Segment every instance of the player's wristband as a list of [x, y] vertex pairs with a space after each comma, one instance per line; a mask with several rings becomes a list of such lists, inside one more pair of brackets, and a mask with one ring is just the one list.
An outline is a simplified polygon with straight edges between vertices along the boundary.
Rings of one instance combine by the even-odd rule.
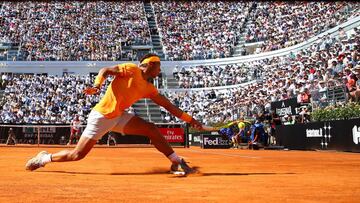
[[181, 119], [186, 122], [189, 123], [191, 122], [192, 118], [193, 117], [188, 114], [184, 112], [183, 112], [180, 118]]
[[100, 88], [103, 83], [105, 80], [105, 78], [101, 75], [97, 75], [96, 79], [95, 77], [94, 87], [96, 87]]

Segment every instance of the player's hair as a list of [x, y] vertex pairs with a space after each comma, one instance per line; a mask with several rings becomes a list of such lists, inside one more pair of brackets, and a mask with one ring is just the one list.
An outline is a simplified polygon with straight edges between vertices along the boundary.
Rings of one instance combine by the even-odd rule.
[[140, 59], [140, 63], [143, 63], [141, 62], [147, 58], [154, 56], [160, 57], [156, 54], [152, 53], [149, 53], [147, 54], [141, 57], [143, 58]]

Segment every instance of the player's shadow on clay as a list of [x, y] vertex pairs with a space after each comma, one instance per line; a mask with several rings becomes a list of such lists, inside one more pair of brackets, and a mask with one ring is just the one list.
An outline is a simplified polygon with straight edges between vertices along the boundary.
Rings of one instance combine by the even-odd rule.
[[262, 173], [245, 173], [229, 172], [216, 172], [214, 173], [201, 173], [201, 176], [241, 176], [258, 175], [282, 175], [297, 174], [295, 173], [264, 173], [266, 172]]
[[169, 170], [165, 170], [163, 171], [156, 171], [138, 172], [116, 172], [112, 173], [100, 172], [87, 172], [63, 171], [37, 171], [35, 172], [52, 173], [60, 173], [65, 174], [82, 175], [120, 175], [118, 176], [124, 175], [122, 176], [131, 175], [151, 175], [164, 174], [169, 173]]
[[[37, 171], [35, 172], [52, 173], [74, 174], [79, 175], [77, 174], [90, 175], [117, 175], [121, 176], [132, 175], [153, 175], [166, 174], [170, 174], [170, 171], [167, 169], [158, 168], [150, 171], [142, 172], [116, 172], [112, 173], [100, 172], [91, 172], [71, 171]], [[297, 174], [295, 173], [281, 173], [261, 172], [248, 173], [232, 172], [211, 172], [205, 173], [201, 172], [197, 167], [193, 167], [200, 171], [198, 172], [200, 173], [194, 174], [191, 175], [200, 176], [239, 176], [260, 175], [288, 175]], [[183, 177], [181, 176], [173, 176], [176, 177]]]

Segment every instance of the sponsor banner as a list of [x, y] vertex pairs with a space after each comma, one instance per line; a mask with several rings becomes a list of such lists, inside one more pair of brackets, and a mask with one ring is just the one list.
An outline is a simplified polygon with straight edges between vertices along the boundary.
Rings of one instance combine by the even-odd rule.
[[50, 127], [37, 128], [35, 127], [22, 127], [22, 131], [24, 138], [37, 138], [39, 132], [40, 130], [40, 138], [54, 138], [56, 133], [56, 128]]
[[360, 119], [353, 119], [349, 120], [345, 120], [322, 122], [317, 122], [305, 124], [299, 124], [283, 126], [279, 126], [276, 130], [276, 135], [277, 143], [286, 147], [290, 149], [307, 149], [311, 150], [318, 149], [324, 149], [344, 151], [360, 152]]
[[[65, 144], [68, 142], [70, 135], [70, 124], [69, 127], [43, 127], [39, 128], [35, 126], [27, 127], [13, 127], [14, 132], [18, 143], [29, 144], [38, 144], [38, 132], [40, 136], [40, 144]], [[159, 128], [161, 132], [169, 142], [176, 143], [183, 143], [185, 139], [184, 129], [177, 125], [179, 127], [173, 128], [165, 128], [167, 127]], [[149, 144], [150, 142], [149, 138], [145, 136], [141, 135], [121, 135], [120, 133], [112, 132], [118, 144]], [[5, 143], [7, 139], [8, 135], [9, 127], [0, 127], [0, 143]], [[107, 132], [103, 137], [99, 139], [98, 144], [107, 144], [108, 134]], [[81, 128], [79, 135], [81, 135], [84, 128]], [[51, 124], [53, 126], [55, 125]]]
[[287, 115], [298, 115], [302, 110], [302, 108], [304, 108], [308, 106], [308, 104], [301, 104], [297, 103], [297, 98], [292, 98], [290, 99], [289, 99], [281, 101], [271, 102], [271, 109], [277, 113], [280, 117]]
[[[38, 133], [40, 136], [40, 144], [61, 144], [68, 141], [70, 133], [70, 127], [60, 127], [56, 128], [52, 127], [45, 127], [39, 128], [35, 126], [31, 126], [33, 127], [12, 127], [15, 134], [16, 139], [18, 143], [29, 144], [37, 144], [38, 142]], [[4, 143], [4, 139], [6, 141], [10, 127], [0, 127], [0, 143]]]
[[[69, 141], [70, 133], [70, 124], [69, 127], [44, 127], [40, 128], [36, 127], [12, 127], [14, 131], [16, 138], [17, 142], [23, 144], [38, 144], [38, 133], [40, 130], [40, 144], [60, 144], [65, 145]], [[134, 135], [122, 135], [119, 133], [114, 133], [117, 144], [149, 144], [150, 140], [146, 136]], [[0, 127], [0, 143], [5, 143], [8, 136], [8, 132], [10, 127]], [[99, 139], [98, 144], [107, 144], [108, 134], [107, 132], [103, 137]], [[80, 128], [80, 132], [79, 135], [81, 135], [84, 128]]]
[[168, 142], [184, 142], [184, 129], [182, 128], [159, 128], [159, 129], [161, 133], [165, 138]]
[[229, 140], [225, 139], [220, 135], [203, 134], [201, 135], [202, 139], [201, 147], [205, 149], [225, 149], [230, 148]]
[[271, 109], [275, 111], [279, 116], [290, 115], [295, 115], [296, 113], [296, 109], [299, 105], [297, 102], [297, 98], [293, 98], [289, 99], [281, 101], [271, 102]]
[[194, 134], [189, 134], [189, 145], [194, 146], [201, 146], [202, 141], [201, 139], [201, 135], [198, 133], [192, 133]]

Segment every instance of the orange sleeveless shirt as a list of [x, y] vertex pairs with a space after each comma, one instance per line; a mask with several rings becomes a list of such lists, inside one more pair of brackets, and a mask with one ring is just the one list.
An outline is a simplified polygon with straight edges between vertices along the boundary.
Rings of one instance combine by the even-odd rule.
[[108, 86], [105, 94], [99, 102], [93, 109], [97, 111], [103, 115], [107, 118], [113, 118], [121, 115], [125, 109], [129, 108], [133, 104], [137, 101], [142, 98], [149, 98], [158, 94], [158, 91], [154, 85], [143, 79], [141, 69], [135, 64], [131, 63], [119, 64], [117, 68], [126, 68], [129, 72], [133, 72], [131, 76], [120, 77], [116, 75], [112, 82]]

